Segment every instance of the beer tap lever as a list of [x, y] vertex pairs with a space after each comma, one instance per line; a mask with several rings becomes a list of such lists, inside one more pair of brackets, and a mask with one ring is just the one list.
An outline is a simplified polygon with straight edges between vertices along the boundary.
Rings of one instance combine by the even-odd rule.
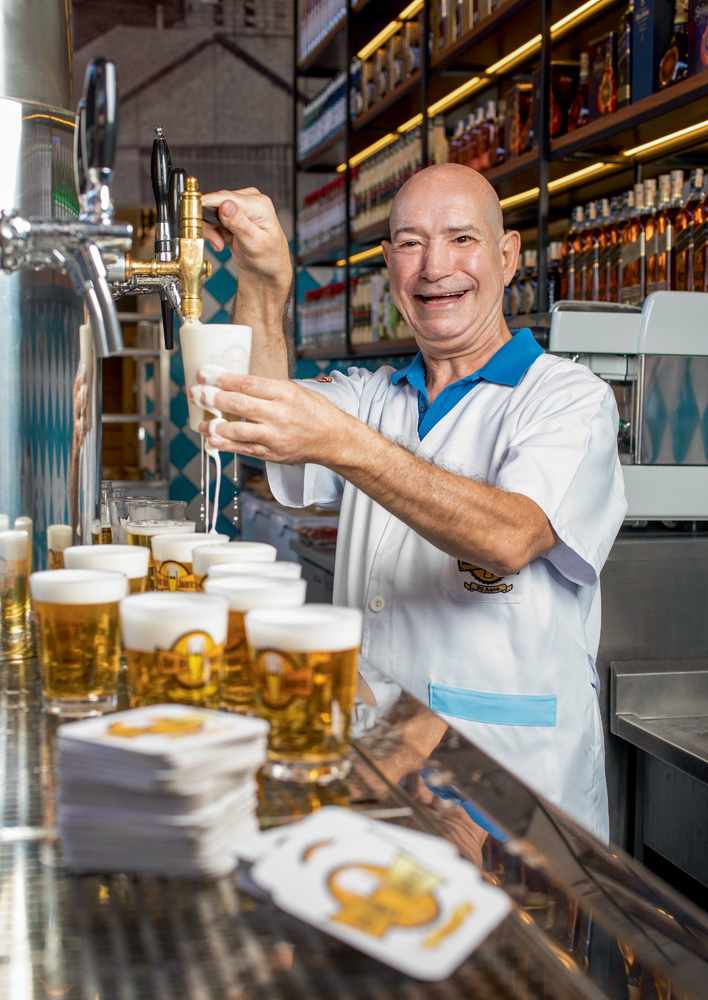
[[74, 157], [77, 191], [80, 209], [80, 215], [83, 216], [85, 209], [85, 198], [88, 186], [85, 165], [84, 151], [86, 120], [86, 109], [85, 102], [82, 96], [77, 107], [77, 121], [74, 136]]
[[87, 69], [83, 97], [85, 108], [85, 126], [82, 152], [87, 181], [86, 204], [86, 215], [91, 221], [109, 224], [113, 217], [113, 207], [110, 196], [110, 185], [114, 164], [118, 123], [117, 76], [115, 65], [102, 58], [92, 60]]
[[[156, 219], [154, 248], [156, 261], [169, 261], [173, 260], [171, 230], [171, 224], [169, 214], [169, 184], [171, 172], [171, 160], [168, 147], [161, 126], [155, 129], [151, 161], [151, 178], [156, 207]], [[161, 308], [163, 327], [164, 345], [166, 350], [171, 350], [174, 345], [174, 309], [166, 297], [161, 297]]]

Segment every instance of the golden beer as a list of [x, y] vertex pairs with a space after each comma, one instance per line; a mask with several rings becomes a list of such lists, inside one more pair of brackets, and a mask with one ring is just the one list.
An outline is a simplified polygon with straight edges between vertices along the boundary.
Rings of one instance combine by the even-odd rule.
[[150, 593], [126, 598], [120, 610], [124, 652], [128, 669], [128, 687], [132, 707], [170, 702], [217, 709], [220, 701], [219, 678], [227, 629], [228, 604], [224, 598], [182, 593]]
[[70, 546], [65, 549], [64, 556], [66, 567], [72, 569], [88, 569], [105, 570], [124, 574], [128, 580], [129, 593], [142, 593], [146, 590], [149, 559], [149, 551], [142, 547], [109, 544], [98, 547], [91, 545]]
[[29, 650], [30, 640], [27, 611], [29, 598], [28, 593], [29, 537], [27, 531], [9, 530], [0, 532], [0, 653], [7, 655], [21, 655]]
[[75, 716], [97, 715], [115, 708], [120, 659], [119, 601], [127, 594], [128, 587], [125, 575], [106, 571], [65, 569], [32, 574], [30, 580], [37, 635], [37, 647], [45, 710], [53, 714]]
[[227, 535], [215, 533], [193, 533], [188, 535], [164, 533], [153, 537], [151, 543], [155, 569], [154, 576], [156, 591], [180, 591], [193, 592], [201, 590], [201, 577], [197, 578], [194, 572], [192, 554], [195, 549], [200, 548], [221, 547], [221, 543], [227, 541]]
[[65, 569], [64, 554], [64, 550], [73, 544], [73, 530], [70, 525], [60, 524], [48, 525], [47, 532], [48, 560], [47, 569]]
[[326, 782], [345, 776], [349, 769], [348, 753], [351, 716], [355, 695], [362, 617], [358, 610], [327, 605], [306, 605], [300, 608], [265, 609], [248, 612], [245, 621], [254, 679], [257, 713], [270, 723], [267, 772], [273, 777], [311, 782]]
[[223, 594], [229, 601], [228, 630], [221, 673], [221, 707], [248, 714], [256, 714], [255, 688], [251, 663], [246, 638], [244, 616], [247, 611], [265, 607], [296, 607], [304, 604], [306, 593], [306, 581], [277, 579], [255, 576], [240, 575], [216, 580], [209, 578], [205, 581], [205, 592], [209, 594]]
[[151, 541], [153, 536], [166, 533], [173, 534], [183, 533], [187, 534], [194, 533], [196, 528], [196, 521], [145, 520], [139, 521], [125, 521], [125, 531], [127, 544], [144, 547], [149, 550], [148, 572], [146, 590], [151, 591], [155, 590], [155, 581], [154, 560], [151, 548]]

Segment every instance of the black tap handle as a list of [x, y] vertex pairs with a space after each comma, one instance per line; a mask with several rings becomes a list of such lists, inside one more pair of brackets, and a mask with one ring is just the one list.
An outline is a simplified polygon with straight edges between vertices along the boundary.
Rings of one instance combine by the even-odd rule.
[[180, 200], [185, 188], [187, 174], [183, 168], [172, 168], [169, 178], [168, 211], [172, 241], [172, 248], [173, 258], [177, 258], [179, 254], [180, 222]]
[[114, 165], [118, 124], [117, 74], [115, 65], [103, 58], [98, 58], [89, 63], [85, 76], [83, 98], [85, 105], [84, 167], [91, 184], [91, 172], [97, 171], [96, 181], [100, 184], [109, 185]]
[[155, 232], [155, 252], [157, 260], [170, 260], [172, 256], [171, 229], [169, 214], [169, 182], [171, 170], [171, 160], [169, 150], [161, 127], [156, 127], [151, 159], [151, 178], [157, 213]]
[[78, 104], [77, 111], [77, 119], [74, 140], [74, 159], [77, 189], [79, 198], [86, 194], [87, 188], [87, 180], [85, 166], [84, 153], [86, 125], [86, 112], [85, 103], [82, 97]]
[[163, 327], [164, 346], [166, 350], [172, 350], [174, 346], [174, 327], [175, 311], [170, 303], [161, 298], [161, 307]]

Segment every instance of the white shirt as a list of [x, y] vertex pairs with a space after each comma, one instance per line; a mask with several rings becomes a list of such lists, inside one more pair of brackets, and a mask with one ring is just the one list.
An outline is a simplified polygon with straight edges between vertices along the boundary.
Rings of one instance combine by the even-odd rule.
[[302, 383], [421, 457], [456, 472], [529, 497], [545, 512], [561, 543], [511, 577], [499, 579], [445, 554], [341, 477], [320, 466], [268, 466], [269, 482], [278, 501], [290, 506], [341, 504], [333, 602], [364, 609], [361, 671], [382, 704], [397, 694], [388, 677], [441, 715], [468, 738], [602, 838], [608, 833], [603, 739], [594, 662], [599, 640], [599, 574], [627, 509], [616, 443], [618, 416], [611, 389], [583, 367], [546, 353], [536, 358], [516, 386], [479, 381], [422, 439], [418, 439], [419, 403], [417, 390], [404, 380], [391, 384], [392, 368], [333, 373], [330, 380]]

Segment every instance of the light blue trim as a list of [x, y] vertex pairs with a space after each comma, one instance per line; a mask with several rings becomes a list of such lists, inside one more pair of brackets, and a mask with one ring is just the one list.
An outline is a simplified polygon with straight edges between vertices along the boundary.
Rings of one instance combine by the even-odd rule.
[[429, 684], [429, 703], [432, 710], [452, 717], [475, 722], [502, 725], [553, 727], [556, 725], [557, 705], [557, 697], [549, 695], [513, 695], [474, 691], [433, 683]]

